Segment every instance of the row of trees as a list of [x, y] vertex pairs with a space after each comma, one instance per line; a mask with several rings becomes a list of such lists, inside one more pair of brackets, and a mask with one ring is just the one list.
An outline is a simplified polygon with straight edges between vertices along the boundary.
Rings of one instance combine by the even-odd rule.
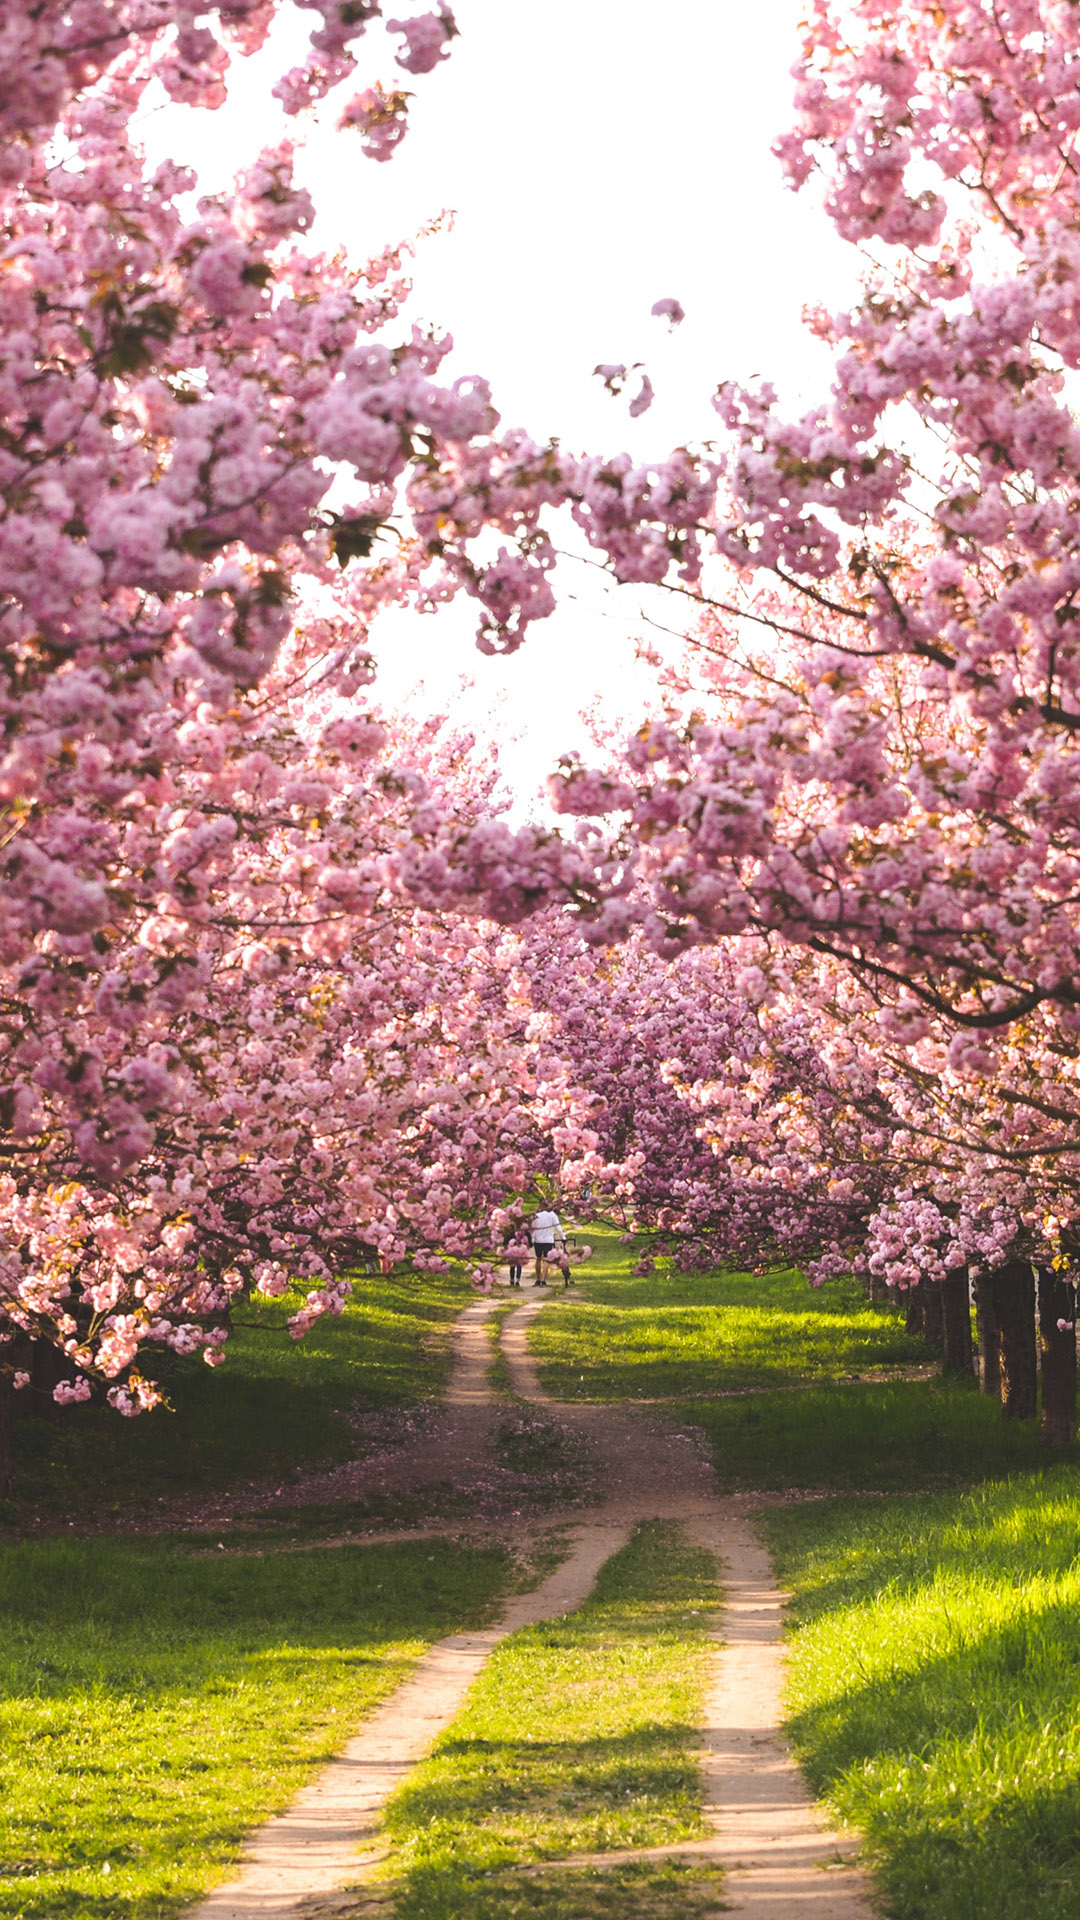
[[[940, 1302], [977, 1278], [984, 1328], [983, 1378], [999, 1369], [1008, 1412], [1035, 1411], [1031, 1262], [1037, 1266], [1047, 1436], [1070, 1437], [1076, 1396], [1072, 1262], [1077, 1249], [1080, 804], [1076, 417], [1080, 44], [1074, 9], [1044, 0], [947, 0], [939, 7], [816, 0], [797, 69], [797, 124], [777, 149], [794, 187], [816, 180], [839, 231], [875, 260], [861, 300], [848, 315], [810, 317], [837, 355], [831, 398], [802, 419], [784, 420], [769, 388], [716, 395], [731, 438], [708, 529], [715, 562], [688, 590], [706, 605], [687, 656], [663, 662], [664, 712], [606, 766], [563, 765], [557, 795], [564, 810], [621, 822], [621, 844], [650, 898], [646, 929], [658, 952], [715, 943], [742, 959], [741, 988], [779, 1034], [794, 1019], [812, 1036], [813, 1066], [793, 1129], [867, 1205], [865, 1249], [871, 1273]], [[725, 1076], [707, 1097], [723, 1151], [738, 1150], [746, 1113]]]
[[833, 978], [830, 999], [816, 958], [812, 981], [797, 967], [787, 991], [764, 992], [730, 948], [694, 948], [673, 960], [662, 960], [639, 937], [602, 957], [567, 935], [555, 963], [531, 942], [527, 960], [535, 999], [558, 1012], [561, 1042], [582, 1084], [597, 1096], [592, 1123], [606, 1186], [629, 1220], [657, 1229], [657, 1244], [689, 1270], [728, 1263], [752, 1270], [779, 1261], [801, 1266], [816, 1285], [846, 1271], [860, 1274], [873, 1298], [906, 1301], [909, 1326], [941, 1349], [947, 1369], [970, 1377], [974, 1360], [968, 1295], [977, 1299], [979, 1381], [985, 1392], [1000, 1396], [1005, 1418], [1033, 1418], [1042, 1368], [1042, 1431], [1049, 1446], [1066, 1445], [1076, 1434], [1077, 1383], [1072, 1234], [1032, 1176], [1020, 1179], [1006, 1149], [995, 1167], [972, 1157], [936, 1123], [943, 1097], [938, 1077], [897, 1070], [890, 1050], [860, 1042], [860, 1008], [846, 974]]
[[[99, 1390], [124, 1415], [156, 1404], [152, 1355], [165, 1347], [219, 1364], [237, 1301], [305, 1283], [293, 1334], [342, 1307], [348, 1265], [363, 1257], [436, 1263], [489, 1250], [494, 1209], [573, 1140], [589, 1170], [577, 1091], [538, 1058], [513, 934], [476, 916], [490, 904], [511, 924], [539, 895], [543, 849], [501, 826], [491, 763], [438, 726], [383, 721], [370, 708], [369, 627], [384, 606], [431, 607], [463, 583], [486, 607], [504, 592], [483, 567], [439, 554], [437, 490], [497, 422], [483, 381], [439, 382], [450, 341], [397, 326], [407, 289], [401, 251], [358, 262], [311, 246], [312, 199], [294, 183], [291, 141], [258, 155], [229, 196], [203, 201], [186, 167], [147, 168], [131, 123], [159, 89], [190, 105], [220, 105], [232, 61], [257, 49], [282, 8], [273, 0], [205, 7], [138, 0], [35, 6], [5, 25], [0, 291], [2, 760], [0, 1098], [5, 1160], [0, 1180], [0, 1453], [14, 1393], [78, 1401]], [[377, 5], [316, 7], [309, 59], [276, 89], [294, 116], [348, 85]], [[393, 23], [396, 64], [415, 76], [439, 64], [454, 30], [448, 13]], [[337, 94], [336, 107], [370, 144], [379, 117]], [[498, 505], [475, 492], [476, 535], [498, 521]], [[549, 885], [574, 866], [553, 839]]]
[[[255, 157], [231, 194], [201, 200], [185, 167], [147, 168], [132, 123], [156, 88], [210, 109], [281, 10], [279, 1], [43, 0], [12, 28], [2, 87], [0, 542], [3, 752], [0, 1284], [9, 1392], [55, 1350], [61, 1400], [102, 1387], [123, 1413], [154, 1404], [144, 1353], [161, 1343], [219, 1358], [231, 1302], [303, 1274], [310, 1291], [294, 1330], [341, 1304], [343, 1266], [360, 1251], [427, 1259], [491, 1254], [511, 1196], [544, 1169], [609, 1188], [692, 1250], [801, 1259], [817, 1277], [860, 1260], [879, 1283], [955, 1300], [966, 1273], [981, 1284], [987, 1379], [1000, 1350], [1007, 1411], [1030, 1410], [1027, 1275], [1037, 1264], [1050, 1437], [1066, 1435], [1076, 1358], [1069, 1267], [1080, 1217], [1077, 1164], [1080, 898], [1077, 431], [1073, 413], [1080, 61], [1072, 7], [1055, 0], [942, 0], [941, 6], [815, 0], [799, 67], [797, 126], [778, 149], [795, 186], [817, 179], [840, 231], [876, 259], [857, 308], [812, 322], [837, 352], [832, 396], [803, 419], [784, 420], [770, 389], [717, 392], [723, 439], [643, 466], [501, 432], [485, 381], [442, 377], [450, 339], [402, 329], [403, 253], [357, 262], [318, 250], [289, 139]], [[659, 665], [658, 713], [625, 748], [561, 766], [553, 796], [575, 832], [508, 828], [482, 754], [369, 708], [380, 610], [475, 599], [481, 651], [514, 648], [554, 607], [552, 527], [566, 511], [616, 580], [661, 584], [686, 602], [690, 641]], [[274, 89], [291, 115], [328, 112], [378, 160], [403, 137], [410, 95], [352, 84], [379, 7], [320, 0], [308, 59]], [[423, 76], [453, 49], [447, 10], [390, 23], [397, 66]]]

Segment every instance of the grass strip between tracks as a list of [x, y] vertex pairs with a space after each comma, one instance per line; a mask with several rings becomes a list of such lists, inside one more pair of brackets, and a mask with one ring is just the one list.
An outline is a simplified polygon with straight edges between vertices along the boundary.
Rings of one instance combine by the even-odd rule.
[[656, 1522], [640, 1527], [629, 1545], [604, 1566], [593, 1598], [575, 1613], [520, 1632], [499, 1646], [471, 1693], [467, 1707], [388, 1807], [389, 1881], [374, 1892], [374, 1902], [403, 1920], [504, 1920], [526, 1915], [558, 1920], [691, 1920], [716, 1910], [718, 1872], [691, 1860], [559, 1864], [574, 1856], [676, 1843], [703, 1834], [698, 1765], [694, 1751], [704, 1698], [710, 1616], [719, 1599], [711, 1556], [691, 1547], [676, 1528]]

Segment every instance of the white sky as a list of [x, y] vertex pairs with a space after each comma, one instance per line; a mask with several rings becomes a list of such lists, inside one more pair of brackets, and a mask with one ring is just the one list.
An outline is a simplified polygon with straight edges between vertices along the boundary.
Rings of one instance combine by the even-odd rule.
[[[284, 18], [264, 54], [235, 66], [229, 105], [215, 116], [171, 107], [149, 115], [142, 129], [150, 149], [195, 164], [208, 191], [280, 134], [307, 135], [299, 170], [320, 208], [316, 240], [363, 256], [416, 231], [443, 207], [455, 209], [454, 228], [419, 245], [411, 313], [454, 333], [449, 374], [484, 373], [506, 425], [560, 436], [569, 447], [648, 459], [721, 430], [708, 398], [722, 379], [768, 375], [791, 407], [823, 397], [830, 373], [827, 353], [800, 325], [803, 304], [847, 305], [858, 283], [860, 263], [810, 199], [786, 192], [769, 145], [790, 122], [790, 67], [797, 51], [798, 0], [543, 0], [453, 0], [460, 36], [435, 72], [414, 79], [396, 69], [386, 34], [374, 28], [347, 96], [375, 78], [413, 90], [409, 133], [388, 165], [365, 160], [356, 135], [333, 130], [341, 102], [331, 100], [316, 119], [285, 120], [268, 94], [275, 78], [300, 53], [312, 15]], [[511, 741], [505, 770], [524, 796], [565, 749], [582, 741], [578, 712], [598, 697], [611, 712], [639, 715], [649, 688], [632, 659], [642, 591], [612, 588], [583, 565], [566, 563], [556, 584], [562, 607], [510, 660], [483, 660], [471, 646], [476, 610], [463, 602], [432, 617], [387, 617], [375, 635], [383, 700], [447, 705], [477, 728]], [[626, 415], [630, 392], [613, 400], [591, 373], [597, 362], [646, 361], [658, 396], [650, 412], [635, 422]], [[688, 316], [676, 333], [648, 313], [654, 300], [676, 295]], [[385, 0], [387, 14], [422, 12], [424, 0]], [[475, 677], [475, 689], [458, 691], [462, 674]]]

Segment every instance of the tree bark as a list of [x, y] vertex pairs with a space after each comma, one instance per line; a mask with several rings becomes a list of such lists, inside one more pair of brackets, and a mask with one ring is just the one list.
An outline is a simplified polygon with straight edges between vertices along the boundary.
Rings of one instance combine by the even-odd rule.
[[975, 1287], [978, 1351], [978, 1377], [980, 1392], [1000, 1398], [1000, 1344], [994, 1276], [983, 1274], [975, 1281]]
[[[1050, 1268], [1039, 1268], [1038, 1275], [1039, 1349], [1042, 1381], [1041, 1410], [1041, 1439], [1048, 1448], [1057, 1449], [1069, 1446], [1075, 1438], [1077, 1422], [1077, 1354], [1073, 1289]], [[1058, 1320], [1068, 1322], [1067, 1328], [1059, 1329]]]
[[968, 1277], [966, 1268], [950, 1270], [940, 1287], [943, 1319], [945, 1371], [971, 1377], [973, 1360]]
[[882, 1275], [876, 1274], [870, 1274], [868, 1285], [868, 1294], [871, 1302], [879, 1304], [887, 1304], [893, 1301], [894, 1293]]
[[14, 1491], [14, 1469], [12, 1439], [14, 1390], [9, 1373], [0, 1371], [0, 1499], [8, 1499]]
[[1034, 1419], [1037, 1409], [1037, 1366], [1035, 1324], [1035, 1290], [1032, 1269], [1026, 1261], [1010, 1261], [993, 1275], [999, 1333], [1000, 1383], [1003, 1418], [1008, 1419]]
[[924, 1336], [924, 1326], [925, 1288], [920, 1285], [907, 1289], [906, 1318], [906, 1333], [915, 1336]]
[[34, 1417], [55, 1425], [60, 1419], [61, 1409], [53, 1397], [53, 1388], [69, 1374], [66, 1356], [50, 1341], [36, 1338], [32, 1343], [30, 1363], [31, 1380], [30, 1391], [30, 1408]]
[[924, 1338], [931, 1345], [943, 1351], [945, 1344], [945, 1336], [942, 1285], [938, 1283], [928, 1283], [924, 1282], [920, 1289], [924, 1296], [922, 1333]]

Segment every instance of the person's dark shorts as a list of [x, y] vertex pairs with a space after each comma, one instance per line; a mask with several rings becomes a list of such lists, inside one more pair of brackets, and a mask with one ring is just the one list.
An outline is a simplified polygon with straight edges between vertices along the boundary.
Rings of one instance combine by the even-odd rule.
[[546, 1241], [534, 1240], [533, 1244], [535, 1253], [538, 1257], [545, 1258], [549, 1257], [554, 1249], [554, 1241]]

